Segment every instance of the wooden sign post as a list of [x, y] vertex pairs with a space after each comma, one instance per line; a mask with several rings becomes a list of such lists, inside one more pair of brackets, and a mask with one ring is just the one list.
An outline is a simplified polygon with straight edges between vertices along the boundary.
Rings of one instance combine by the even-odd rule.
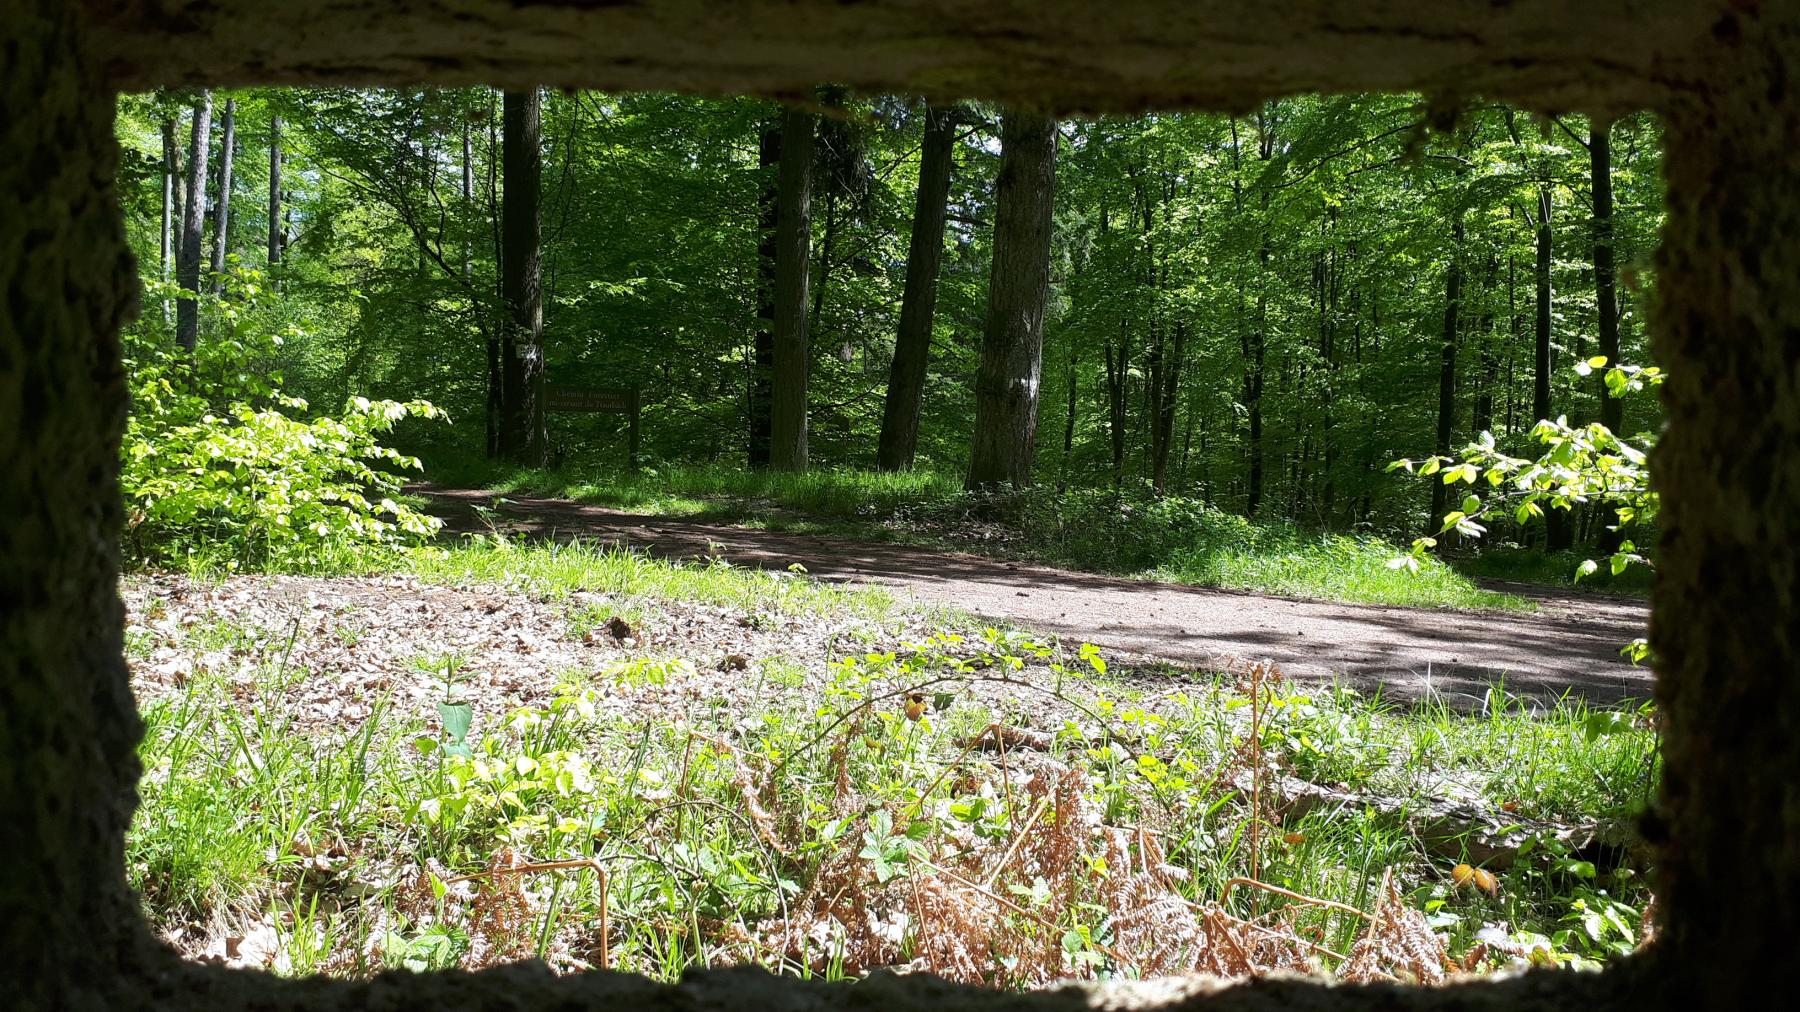
[[549, 412], [576, 412], [625, 414], [629, 415], [628, 432], [628, 463], [634, 472], [639, 465], [641, 398], [639, 388], [635, 385], [625, 388], [589, 388], [547, 384], [545, 391], [545, 410]]

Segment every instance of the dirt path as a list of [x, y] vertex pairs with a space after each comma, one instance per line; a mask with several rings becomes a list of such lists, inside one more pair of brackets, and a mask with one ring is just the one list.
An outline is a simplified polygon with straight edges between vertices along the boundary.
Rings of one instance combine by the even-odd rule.
[[[1290, 677], [1325, 679], [1337, 675], [1360, 688], [1412, 699], [1438, 692], [1466, 708], [1497, 678], [1513, 693], [1552, 697], [1566, 691], [1596, 702], [1649, 697], [1650, 672], [1622, 661], [1616, 651], [1646, 628], [1647, 606], [1638, 602], [1501, 585], [1498, 589], [1530, 594], [1541, 606], [1535, 615], [1336, 604], [1102, 576], [951, 552], [630, 514], [569, 501], [508, 495], [502, 514], [507, 529], [538, 537], [588, 539], [628, 546], [665, 558], [724, 557], [735, 564], [780, 569], [797, 562], [821, 581], [882, 585], [929, 604], [941, 604], [1116, 651], [1185, 666], [1215, 666], [1231, 660], [1275, 660]], [[489, 492], [419, 486], [452, 532], [486, 529], [471, 507], [493, 502]]]

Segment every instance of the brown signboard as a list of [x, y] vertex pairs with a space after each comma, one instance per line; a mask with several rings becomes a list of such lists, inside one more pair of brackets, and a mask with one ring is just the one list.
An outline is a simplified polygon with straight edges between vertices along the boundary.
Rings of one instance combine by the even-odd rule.
[[553, 412], [584, 412], [634, 414], [636, 410], [636, 391], [632, 389], [593, 388], [550, 385], [545, 388], [545, 410]]
[[624, 414], [629, 416], [628, 439], [628, 463], [634, 469], [638, 467], [640, 448], [640, 422], [641, 402], [639, 390], [635, 386], [627, 388], [591, 388], [547, 384], [544, 391], [544, 407], [547, 412], [579, 412]]

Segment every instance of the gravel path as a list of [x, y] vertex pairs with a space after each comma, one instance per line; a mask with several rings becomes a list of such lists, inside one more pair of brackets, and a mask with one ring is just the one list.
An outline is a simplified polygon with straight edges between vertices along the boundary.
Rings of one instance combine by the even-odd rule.
[[[721, 556], [737, 565], [783, 568], [797, 562], [821, 581], [882, 585], [929, 604], [941, 604], [1139, 657], [1187, 666], [1215, 666], [1232, 661], [1275, 660], [1290, 677], [1322, 679], [1337, 676], [1366, 691], [1380, 686], [1391, 697], [1419, 699], [1437, 692], [1463, 708], [1479, 700], [1487, 685], [1501, 679], [1510, 693], [1548, 697], [1569, 693], [1599, 703], [1650, 696], [1651, 671], [1625, 663], [1617, 649], [1646, 628], [1648, 609], [1642, 602], [1553, 592], [1512, 584], [1495, 588], [1535, 597], [1541, 610], [1527, 614], [1351, 605], [1093, 575], [966, 554], [632, 514], [568, 501], [509, 495], [501, 512], [507, 529], [536, 537], [578, 538], [622, 545], [671, 559]], [[484, 491], [420, 487], [452, 532], [485, 529], [471, 507], [494, 502]]]

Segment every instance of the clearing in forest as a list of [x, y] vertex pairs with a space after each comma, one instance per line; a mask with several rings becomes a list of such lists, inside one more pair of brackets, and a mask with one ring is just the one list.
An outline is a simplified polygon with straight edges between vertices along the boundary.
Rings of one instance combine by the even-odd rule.
[[1650, 697], [1650, 670], [1622, 659], [1619, 648], [1644, 632], [1648, 611], [1643, 602], [1513, 587], [1538, 601], [1536, 612], [1458, 611], [1345, 604], [1111, 577], [919, 547], [634, 514], [563, 500], [418, 485], [453, 531], [500, 530], [533, 537], [621, 546], [676, 560], [721, 559], [734, 565], [779, 570], [797, 565], [822, 582], [885, 586], [927, 604], [951, 606], [991, 620], [1016, 624], [1071, 642], [1090, 642], [1116, 652], [1181, 666], [1217, 669], [1235, 662], [1274, 661], [1292, 677], [1320, 680], [1339, 678], [1363, 691], [1414, 700], [1438, 696], [1462, 708], [1481, 705], [1489, 685], [1500, 684], [1511, 694], [1551, 698], [1568, 693], [1599, 703]]

